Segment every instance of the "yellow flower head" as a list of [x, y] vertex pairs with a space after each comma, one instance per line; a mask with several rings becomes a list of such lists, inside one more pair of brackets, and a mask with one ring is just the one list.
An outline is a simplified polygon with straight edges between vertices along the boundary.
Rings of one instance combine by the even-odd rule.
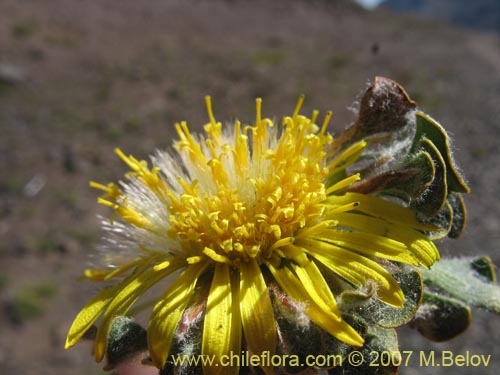
[[[168, 358], [176, 332], [182, 329], [184, 315], [199, 310], [203, 317], [201, 353], [218, 358], [225, 354], [241, 352], [243, 340], [249, 353], [276, 352], [277, 332], [269, 286], [273, 284], [292, 300], [304, 306], [306, 315], [318, 326], [341, 341], [353, 346], [363, 346], [364, 338], [343, 319], [331, 287], [332, 276], [355, 288], [362, 287], [369, 282], [376, 284], [377, 298], [390, 306], [401, 307], [406, 299], [396, 280], [383, 265], [389, 261], [429, 267], [440, 257], [433, 243], [421, 233], [430, 227], [419, 222], [414, 211], [399, 204], [374, 196], [348, 191], [360, 178], [359, 174], [348, 174], [348, 167], [357, 161], [368, 145], [362, 140], [340, 150], [332, 145], [333, 137], [326, 131], [331, 113], [317, 126], [318, 111], [309, 118], [299, 113], [304, 97], [300, 98], [293, 114], [278, 125], [261, 115], [261, 100], [257, 98], [255, 124], [245, 126], [237, 122], [227, 129], [214, 119], [210, 98], [206, 97], [209, 120], [203, 136], [192, 135], [185, 122], [175, 125], [180, 140], [174, 145], [178, 155], [159, 151], [152, 159], [153, 166], [115, 150], [131, 170], [124, 182], [106, 185], [90, 184], [106, 193], [98, 201], [112, 208], [119, 219], [105, 225], [112, 242], [125, 256], [102, 270], [87, 270], [85, 275], [92, 280], [103, 281], [117, 278], [117, 282], [99, 293], [79, 313], [69, 331], [66, 347], [74, 345], [101, 315], [93, 353], [99, 362], [104, 357], [111, 323], [115, 317], [125, 315], [141, 296], [155, 284], [161, 284], [168, 275], [175, 274], [162, 287], [165, 291], [157, 300], [151, 314], [147, 331], [150, 354], [155, 364], [161, 369]], [[214, 368], [218, 371], [237, 372], [237, 368]]]

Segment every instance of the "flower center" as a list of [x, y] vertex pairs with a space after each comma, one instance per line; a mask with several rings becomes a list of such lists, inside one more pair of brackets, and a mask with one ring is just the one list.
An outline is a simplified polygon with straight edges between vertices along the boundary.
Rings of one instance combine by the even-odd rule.
[[191, 255], [203, 253], [214, 261], [236, 265], [242, 260], [253, 258], [262, 261], [280, 252], [279, 248], [292, 242], [295, 234], [302, 228], [316, 222], [323, 211], [322, 203], [326, 197], [323, 181], [326, 174], [324, 146], [333, 139], [325, 133], [329, 115], [320, 130], [314, 123], [318, 115], [315, 111], [311, 119], [298, 114], [303, 98], [299, 102], [293, 116], [284, 118], [282, 130], [278, 131], [271, 120], [261, 118], [261, 101], [257, 99], [257, 113], [255, 125], [243, 127], [237, 122], [232, 136], [222, 132], [222, 125], [214, 120], [209, 97], [207, 103], [210, 121], [204, 128], [208, 136], [204, 146], [195, 140], [184, 123], [176, 126], [180, 137], [177, 149], [184, 161], [190, 181], [178, 180], [184, 190], [176, 201], [169, 208], [171, 213], [169, 235], [179, 241], [186, 252]]

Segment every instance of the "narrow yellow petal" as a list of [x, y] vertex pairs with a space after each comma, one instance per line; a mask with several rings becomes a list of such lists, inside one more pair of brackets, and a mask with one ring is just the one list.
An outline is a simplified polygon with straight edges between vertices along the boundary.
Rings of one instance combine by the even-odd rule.
[[416, 229], [427, 230], [435, 230], [436, 226], [420, 223], [417, 218], [416, 212], [410, 209], [400, 205], [378, 197], [365, 195], [358, 193], [350, 192], [340, 196], [331, 196], [327, 198], [326, 203], [335, 207], [355, 202], [359, 202], [359, 206], [355, 208], [357, 211], [395, 223], [405, 224]]
[[418, 260], [414, 257], [405, 244], [390, 238], [369, 233], [342, 231], [331, 229], [327, 229], [320, 234], [312, 238], [326, 242], [341, 248], [344, 248], [372, 256], [413, 265], [419, 265]]
[[89, 301], [85, 307], [81, 310], [75, 318], [69, 330], [66, 341], [65, 348], [67, 349], [75, 344], [88, 330], [101, 314], [120, 288], [120, 284], [111, 287], [105, 288]]
[[[269, 352], [270, 356], [274, 355], [277, 343], [277, 337], [273, 309], [267, 287], [259, 266], [255, 260], [251, 259], [249, 262], [240, 264], [240, 300], [241, 318], [243, 329], [248, 346], [249, 351], [254, 354], [260, 355], [265, 352]], [[272, 373], [272, 368], [264, 368], [264, 371], [268, 374]]]
[[307, 264], [299, 266], [295, 264], [291, 264], [293, 269], [300, 281], [304, 289], [312, 301], [318, 305], [318, 306], [326, 311], [330, 311], [340, 319], [340, 313], [337, 307], [336, 301], [330, 289], [321, 273], [314, 262], [309, 259], [308, 260]]
[[195, 287], [199, 276], [206, 269], [206, 262], [199, 262], [189, 265], [184, 271], [173, 283], [155, 306], [152, 313], [148, 327], [148, 339], [150, 354], [156, 366], [160, 368], [163, 367], [170, 351], [172, 343], [172, 339], [180, 319], [187, 305]]
[[434, 243], [427, 239], [416, 239], [409, 243], [409, 247], [416, 258], [420, 261], [422, 265], [428, 268], [432, 266], [434, 263], [440, 259], [440, 254], [437, 248]]
[[228, 355], [232, 352], [239, 353], [239, 347], [240, 343], [235, 343], [235, 339], [241, 340], [241, 338], [233, 333], [237, 330], [241, 331], [241, 325], [239, 313], [239, 309], [233, 308], [239, 304], [233, 300], [234, 296], [232, 290], [231, 276], [229, 266], [224, 264], [216, 264], [215, 271], [208, 298], [204, 322], [202, 342], [202, 355], [215, 359], [213, 365], [204, 367], [204, 372], [216, 375], [219, 374], [238, 374], [238, 368], [231, 366], [223, 366], [220, 362], [221, 356]]
[[273, 266], [270, 262], [267, 262], [266, 265], [271, 272], [274, 278], [286, 294], [293, 299], [299, 302], [303, 302], [308, 301], [308, 296], [295, 274], [287, 267], [277, 267]]
[[384, 268], [377, 263], [364, 256], [355, 253], [324, 242], [311, 240], [301, 244], [308, 253], [331, 270], [357, 287], [362, 286], [369, 280], [375, 281], [378, 286], [378, 298], [382, 301], [390, 305], [397, 307], [402, 307], [405, 300], [405, 297], [399, 285], [392, 275]]
[[430, 267], [435, 261], [439, 260], [440, 256], [439, 252], [434, 243], [421, 233], [409, 226], [393, 223], [380, 219], [364, 215], [349, 213], [342, 213], [337, 215], [340, 225], [381, 236], [384, 236], [400, 242], [404, 243], [417, 259], [426, 267]]
[[149, 268], [149, 263], [143, 266], [125, 280], [125, 284], [112, 300], [103, 316], [98, 328], [94, 345], [94, 353], [96, 361], [100, 362], [103, 358], [105, 354], [108, 334], [115, 316], [125, 315], [130, 308], [145, 291], [172, 272], [179, 268], [179, 262], [173, 262], [170, 267], [165, 268], [158, 272], [153, 268]]
[[313, 322], [320, 327], [339, 340], [349, 345], [356, 347], [361, 347], [364, 343], [364, 338], [350, 325], [343, 319], [336, 319], [336, 316], [327, 313], [323, 310], [319, 308], [316, 304], [313, 303], [307, 307], [307, 313]]
[[326, 310], [317, 305], [310, 297], [308, 292], [292, 271], [286, 267], [281, 268], [277, 268], [268, 263], [267, 265], [273, 276], [283, 290], [289, 297], [298, 302], [302, 302], [306, 304], [306, 312], [310, 319], [317, 325], [339, 340], [350, 345], [359, 347], [363, 345], [364, 339], [348, 323], [343, 320], [337, 309], [337, 314], [331, 309]]

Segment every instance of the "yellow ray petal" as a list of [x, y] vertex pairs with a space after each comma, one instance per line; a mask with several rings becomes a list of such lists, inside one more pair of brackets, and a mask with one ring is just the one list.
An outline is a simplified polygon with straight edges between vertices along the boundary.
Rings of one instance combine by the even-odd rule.
[[325, 310], [319, 306], [310, 298], [309, 294], [293, 272], [286, 267], [280, 268], [276, 268], [268, 262], [267, 266], [282, 289], [289, 297], [298, 302], [302, 302], [306, 304], [306, 312], [310, 319], [317, 325], [339, 340], [353, 346], [362, 346], [365, 340], [345, 321], [341, 318], [340, 313], [336, 314], [330, 309]]
[[105, 354], [107, 342], [107, 338], [113, 321], [116, 316], [125, 315], [130, 308], [144, 292], [169, 274], [179, 268], [179, 262], [172, 262], [170, 266], [158, 271], [153, 268], [147, 268], [150, 264], [146, 264], [140, 269], [136, 270], [135, 273], [127, 278], [127, 282], [116, 295], [110, 303], [106, 311], [103, 315], [102, 320], [98, 328], [94, 345], [94, 353], [96, 361], [100, 362], [103, 358]]
[[361, 347], [364, 343], [364, 338], [350, 325], [343, 319], [339, 320], [331, 319], [335, 317], [326, 313], [315, 304], [313, 302], [306, 310], [308, 315], [315, 324], [339, 340], [349, 345], [356, 347]]
[[323, 241], [339, 247], [348, 249], [368, 255], [381, 258], [413, 265], [419, 265], [418, 260], [410, 252], [405, 244], [394, 239], [368, 233], [341, 231], [333, 229], [326, 229], [320, 234], [312, 238]]
[[173, 283], [155, 306], [152, 313], [148, 327], [148, 342], [151, 356], [153, 361], [157, 367], [161, 368], [167, 359], [171, 348], [172, 339], [180, 319], [188, 303], [194, 289], [199, 276], [205, 269], [207, 265], [204, 261], [189, 265], [184, 271]]
[[327, 198], [326, 203], [332, 205], [333, 207], [340, 206], [354, 202], [358, 202], [360, 204], [354, 210], [395, 223], [404, 224], [412, 227], [416, 229], [427, 230], [435, 230], [440, 228], [427, 224], [420, 223], [417, 218], [415, 211], [400, 205], [378, 197], [365, 195], [358, 193], [350, 192], [340, 196], [331, 196]]
[[344, 226], [381, 236], [387, 237], [405, 244], [408, 248], [424, 266], [429, 267], [436, 261], [440, 259], [439, 251], [432, 241], [426, 238], [423, 234], [408, 226], [394, 223], [390, 223], [384, 220], [364, 215], [349, 213], [342, 213], [336, 216], [341, 226]]
[[101, 291], [93, 298], [86, 305], [78, 314], [74, 320], [69, 330], [66, 341], [65, 347], [66, 349], [74, 345], [88, 330], [101, 314], [117, 292], [122, 286], [120, 283], [111, 287], [106, 288]]
[[309, 296], [318, 306], [326, 311], [330, 311], [340, 319], [340, 313], [337, 307], [336, 301], [330, 289], [321, 273], [314, 262], [308, 259], [307, 263], [300, 266], [292, 263], [292, 268], [299, 279], [304, 289]]
[[410, 249], [414, 255], [421, 263], [421, 264], [427, 268], [431, 267], [434, 263], [440, 259], [440, 254], [437, 248], [434, 243], [426, 239], [416, 239], [411, 242], [408, 245]]
[[[275, 352], [277, 341], [276, 329], [272, 305], [265, 281], [262, 274], [259, 266], [255, 260], [252, 259], [246, 263], [241, 262], [240, 269], [240, 300], [241, 318], [243, 329], [250, 353], [259, 355], [264, 352], [268, 351], [271, 357]], [[272, 368], [264, 368], [264, 371], [268, 374], [272, 373]]]
[[310, 240], [300, 244], [310, 254], [316, 259], [337, 274], [357, 287], [362, 286], [369, 280], [374, 280], [378, 286], [378, 298], [382, 301], [390, 305], [397, 307], [402, 307], [405, 300], [405, 297], [398, 283], [388, 271], [377, 263], [363, 256], [327, 243], [319, 241]]
[[[149, 260], [143, 260], [144, 264], [139, 271], [130, 275], [118, 284], [103, 290], [90, 301], [80, 312], [75, 319], [68, 333], [66, 344], [66, 348], [70, 347], [76, 343], [98, 318], [110, 303], [123, 289], [127, 287], [132, 280], [137, 277], [137, 273], [143, 272], [154, 259], [152, 258]], [[86, 271], [86, 277], [94, 277], [98, 280], [103, 280], [117, 270], [112, 270], [106, 271], [98, 270], [95, 272], [90, 271]], [[105, 334], [95, 338], [100, 340], [99, 346], [105, 348], [107, 338]], [[138, 265], [137, 260], [129, 264]], [[100, 357], [102, 361], [103, 351]]]
[[229, 266], [224, 264], [217, 264], [208, 298], [204, 322], [202, 342], [202, 355], [207, 356], [214, 359], [214, 365], [204, 367], [204, 372], [216, 375], [219, 374], [238, 374], [239, 368], [235, 366], [222, 366], [220, 360], [222, 355], [228, 355], [231, 353], [239, 353], [240, 349], [241, 335], [241, 324], [239, 308], [239, 300], [234, 300], [233, 290], [238, 290], [239, 286], [235, 287], [231, 281], [231, 278]]

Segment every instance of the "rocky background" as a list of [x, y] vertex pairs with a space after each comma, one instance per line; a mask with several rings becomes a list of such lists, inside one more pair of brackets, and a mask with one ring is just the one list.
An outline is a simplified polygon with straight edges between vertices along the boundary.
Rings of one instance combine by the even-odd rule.
[[[174, 138], [173, 123], [185, 119], [197, 130], [207, 121], [203, 96], [210, 93], [218, 119], [253, 121], [255, 96], [262, 96], [265, 115], [279, 117], [292, 111], [299, 94], [306, 94], [305, 110], [334, 110], [333, 132], [339, 132], [355, 119], [352, 110], [369, 80], [378, 74], [400, 82], [423, 111], [431, 114], [453, 133], [456, 156], [473, 190], [466, 198], [470, 218], [466, 232], [458, 241], [443, 241], [438, 245], [445, 256], [487, 254], [499, 265], [498, 243], [500, 239], [500, 155], [500, 39], [497, 34], [463, 29], [436, 21], [402, 15], [386, 9], [368, 11], [346, 0], [207, 1], [153, 0], [143, 3], [132, 0], [83, 2], [76, 0], [34, 1], [0, 0], [0, 374], [55, 375], [103, 374], [102, 364], [94, 364], [89, 354], [90, 344], [85, 342], [66, 352], [63, 348], [66, 332], [75, 314], [97, 289], [93, 284], [77, 281], [100, 237], [97, 214], [109, 214], [95, 202], [98, 192], [87, 187], [90, 179], [104, 183], [121, 177], [126, 168], [112, 151], [115, 146], [144, 159], [153, 149], [168, 147]], [[447, 343], [430, 343], [408, 328], [400, 329], [401, 350], [452, 350], [457, 354], [492, 354], [488, 368], [461, 367], [445, 368], [420, 367], [416, 351], [408, 366], [400, 369], [400, 374], [495, 374], [500, 362], [500, 318], [475, 310], [469, 331]]]

